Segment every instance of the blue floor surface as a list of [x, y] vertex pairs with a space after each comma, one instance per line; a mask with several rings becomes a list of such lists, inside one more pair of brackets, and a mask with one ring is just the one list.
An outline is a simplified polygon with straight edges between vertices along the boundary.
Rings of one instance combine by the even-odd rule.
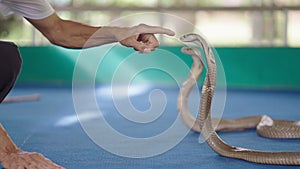
[[[42, 98], [38, 101], [6, 104], [0, 105], [0, 121], [18, 146], [23, 150], [39, 152], [59, 164], [69, 169], [118, 169], [122, 168], [135, 169], [154, 169], [158, 168], [165, 169], [177, 168], [184, 169], [194, 169], [198, 168], [209, 169], [219, 168], [230, 169], [257, 169], [270, 168], [274, 169], [287, 168], [298, 168], [294, 166], [280, 166], [256, 164], [238, 160], [222, 157], [213, 152], [206, 143], [198, 144], [198, 134], [193, 132], [189, 132], [180, 143], [168, 151], [156, 156], [145, 158], [129, 158], [116, 155], [105, 150], [99, 146], [85, 133], [77, 119], [73, 104], [72, 93], [72, 89], [67, 87], [50, 87], [37, 86], [33, 87], [15, 87], [9, 96], [39, 93]], [[300, 120], [300, 93], [288, 91], [257, 91], [235, 90], [228, 90], [223, 117], [229, 118], [265, 114], [270, 116], [275, 119]], [[178, 88], [159, 88], [164, 92], [168, 102], [162, 116], [153, 123], [153, 127], [145, 125], [141, 125], [137, 127], [131, 123], [127, 124], [117, 112], [111, 99], [105, 97], [110, 94], [104, 92], [103, 96], [97, 94], [97, 100], [103, 108], [103, 115], [112, 126], [118, 131], [130, 137], [137, 137], [144, 138], [159, 134], [165, 130], [170, 126], [177, 116], [177, 111], [176, 104], [178, 92]], [[300, 140], [296, 139], [290, 140], [279, 140], [267, 139], [258, 137], [254, 129], [242, 132], [220, 133], [220, 137], [228, 143], [232, 145], [260, 150], [287, 151], [300, 151]], [[136, 94], [131, 99], [133, 105], [141, 110], [145, 110], [149, 107], [148, 92]], [[100, 87], [99, 93], [106, 91], [105, 87]], [[148, 145], [150, 149], [154, 145]], [[87, 121], [92, 119], [86, 118]], [[158, 97], [155, 101], [159, 101]]]

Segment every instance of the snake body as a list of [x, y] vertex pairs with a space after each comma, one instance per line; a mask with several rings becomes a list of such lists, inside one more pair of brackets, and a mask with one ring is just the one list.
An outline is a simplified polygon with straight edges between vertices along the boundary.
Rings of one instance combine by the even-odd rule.
[[[211, 48], [205, 40], [204, 38], [197, 34], [190, 33], [192, 34], [187, 34], [181, 37], [181, 41], [193, 43], [203, 49], [207, 66], [207, 70], [203, 86], [202, 87], [202, 92], [200, 100], [200, 108], [198, 116], [198, 119], [194, 118], [189, 111], [187, 104], [189, 94], [199, 78], [203, 70], [203, 62], [201, 54], [197, 49], [186, 47], [182, 48], [182, 52], [192, 56], [193, 62], [190, 73], [186, 81], [182, 84], [178, 98], [177, 106], [181, 118], [186, 125], [193, 130], [201, 133], [210, 147], [218, 154], [222, 156], [244, 160], [251, 162], [266, 164], [291, 165], [300, 165], [300, 152], [270, 152], [254, 150], [232, 146], [223, 141], [215, 131], [221, 131], [242, 130], [252, 128], [256, 128], [259, 135], [271, 138], [300, 138], [300, 122], [294, 121], [274, 120], [265, 115], [248, 117], [237, 119], [219, 119], [211, 118], [211, 105], [216, 84], [216, 77], [217, 79], [216, 69], [217, 69], [214, 55]], [[218, 122], [220, 124], [216, 127], [212, 127]]]

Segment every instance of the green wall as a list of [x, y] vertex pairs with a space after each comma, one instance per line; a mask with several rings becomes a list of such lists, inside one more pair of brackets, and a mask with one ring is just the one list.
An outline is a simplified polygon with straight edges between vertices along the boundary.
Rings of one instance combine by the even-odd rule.
[[268, 88], [280, 88], [289, 89], [300, 88], [300, 48], [219, 48], [217, 50], [219, 54], [226, 73], [226, 78], [229, 86], [236, 87]]
[[[251, 88], [255, 89], [259, 88], [268, 89], [300, 89], [300, 48], [216, 48], [225, 71], [227, 87], [232, 88]], [[23, 59], [23, 66], [22, 71], [18, 80], [18, 84], [71, 84], [74, 69], [76, 61], [81, 53], [81, 50], [74, 50], [53, 46], [46, 46], [44, 47], [20, 47], [20, 51]], [[97, 82], [106, 83], [110, 81], [114, 71], [121, 62], [127, 57], [135, 51], [126, 47], [114, 46], [110, 52], [106, 54], [101, 67], [101, 71], [97, 73]], [[181, 47], [160, 47], [159, 50], [165, 51], [169, 52], [183, 61], [189, 66], [191, 65], [191, 58], [184, 55], [180, 52]], [[154, 83], [167, 83], [173, 80], [158, 72], [152, 71], [145, 75], [147, 80]], [[172, 60], [162, 58], [161, 63], [175, 71], [178, 75], [184, 79], [188, 72], [182, 72], [179, 67], [173, 69]], [[87, 67], [95, 63], [98, 59], [92, 56], [88, 56], [88, 52], [84, 52], [86, 59], [84, 65]], [[85, 77], [90, 76], [87, 68], [82, 68], [82, 79], [84, 82]], [[141, 57], [152, 57], [154, 56], [143, 56]], [[95, 47], [93, 50], [98, 51]], [[153, 55], [158, 54], [153, 52]]]

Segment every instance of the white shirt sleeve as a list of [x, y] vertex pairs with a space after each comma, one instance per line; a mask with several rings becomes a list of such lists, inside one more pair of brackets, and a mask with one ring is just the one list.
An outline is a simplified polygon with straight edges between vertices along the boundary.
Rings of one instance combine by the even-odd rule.
[[0, 12], [5, 16], [9, 15], [13, 13], [21, 14], [24, 17], [31, 19], [41, 19], [45, 18], [49, 16], [55, 12], [54, 10], [47, 0], [0, 0]]

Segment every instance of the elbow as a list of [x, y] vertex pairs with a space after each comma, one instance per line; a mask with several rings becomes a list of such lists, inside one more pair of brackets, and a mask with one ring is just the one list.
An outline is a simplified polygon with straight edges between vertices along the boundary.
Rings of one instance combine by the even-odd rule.
[[56, 38], [55, 36], [53, 37], [54, 36], [48, 37], [46, 35], [46, 37], [50, 43], [54, 45], [59, 46], [66, 48], [72, 48], [70, 46], [66, 44], [62, 38]]
[[57, 40], [55, 38], [49, 37], [46, 36], [46, 37], [50, 43], [54, 45], [61, 46], [61, 43]]
[[61, 38], [55, 34], [50, 36], [48, 35], [45, 36], [51, 44], [58, 46], [59, 46], [63, 47], [68, 48], [68, 45], [66, 45], [63, 39], [64, 38]]
[[56, 22], [55, 26], [49, 27], [51, 28], [47, 27], [47, 29], [40, 30], [42, 33], [47, 39], [50, 43], [58, 46], [65, 46], [64, 43], [65, 39], [63, 35], [64, 33], [63, 34], [63, 29], [59, 22]]
[[29, 22], [33, 24], [44, 36], [48, 39], [50, 43], [67, 48], [82, 48], [83, 44], [82, 39], [79, 38], [75, 36], [77, 32], [74, 29], [76, 28], [76, 24], [73, 24], [73, 22], [65, 20], [63, 20], [56, 15], [56, 13], [53, 14], [43, 19], [37, 20], [30, 19], [26, 18]]
[[52, 29], [48, 29], [43, 31], [42, 32], [47, 39], [52, 44], [66, 48], [80, 48], [77, 44], [76, 46], [76, 42], [74, 43], [70, 35], [69, 31], [67, 31], [64, 27], [64, 21], [60, 19], [50, 28]]
[[82, 47], [82, 45], [78, 44], [77, 43], [73, 41], [71, 37], [68, 37], [66, 33], [65, 34], [60, 31], [58, 32], [54, 31], [53, 33], [52, 31], [50, 36], [46, 36], [46, 37], [49, 41], [50, 43], [54, 45], [59, 46], [66, 48], [75, 49], [81, 49]]

